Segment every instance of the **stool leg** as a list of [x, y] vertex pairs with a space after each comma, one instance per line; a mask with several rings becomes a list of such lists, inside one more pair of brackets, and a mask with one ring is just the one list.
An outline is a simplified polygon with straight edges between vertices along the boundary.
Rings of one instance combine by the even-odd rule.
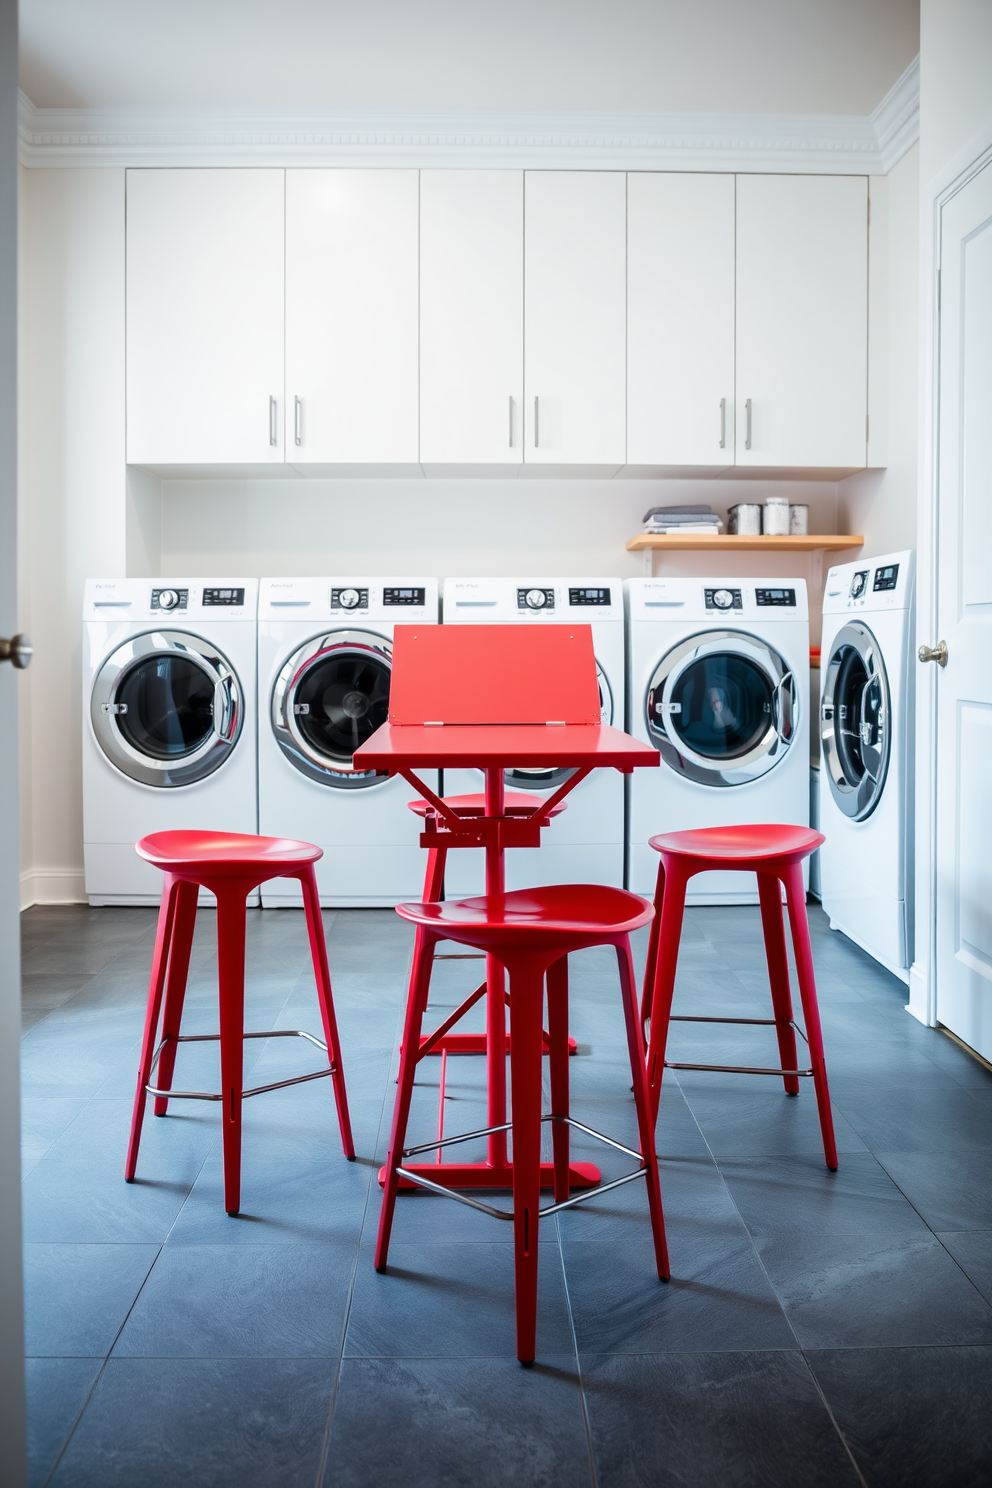
[[516, 1309], [517, 1357], [522, 1364], [531, 1364], [535, 1358], [541, 1171], [541, 1122], [544, 973], [539, 961], [518, 952], [510, 968], [510, 1050], [513, 1178], [513, 1215]]
[[670, 1278], [670, 1268], [663, 1213], [654, 1131], [654, 1117], [648, 1085], [642, 1029], [638, 1013], [636, 981], [628, 936], [616, 945], [620, 983], [642, 1158], [646, 1173], [649, 1206], [658, 1275], [664, 1282]]
[[673, 998], [688, 875], [681, 864], [675, 863], [666, 870], [654, 981], [651, 998], [650, 1039], [648, 1047], [647, 1066], [653, 1113], [656, 1119], [659, 1106], [670, 1017]]
[[644, 970], [640, 1015], [642, 1026], [645, 1031], [651, 1014], [651, 1005], [658, 950], [661, 914], [663, 902], [665, 881], [665, 872], [664, 861], [659, 857], [654, 903], [654, 915], [650, 924], [649, 939]]
[[[780, 884], [778, 878], [769, 874], [757, 873], [757, 878], [765, 949], [781, 1065], [783, 1069], [794, 1070], [799, 1066], [795, 1031], [792, 1025], [793, 1012], [790, 989], [788, 963], [782, 916]], [[788, 1075], [783, 1078], [786, 1095], [795, 1096], [799, 1094], [799, 1076]]]
[[[553, 1117], [567, 1117], [569, 1113], [568, 975], [568, 958], [564, 956], [549, 967], [547, 973], [548, 1033], [551, 1113]], [[554, 1175], [554, 1203], [564, 1202], [569, 1196], [570, 1131], [565, 1121], [552, 1121]]]
[[318, 997], [327, 1047], [340, 1131], [345, 1156], [353, 1162], [355, 1155], [337, 1025], [334, 1010], [330, 975], [315, 872], [311, 865], [300, 877]]
[[167, 875], [165, 881], [158, 919], [145, 1023], [125, 1171], [125, 1180], [130, 1182], [134, 1180], [146, 1099], [146, 1087], [149, 1081], [171, 943], [180, 883]]
[[423, 902], [439, 902], [443, 888], [447, 851], [446, 847], [429, 849], [423, 893]]
[[808, 1040], [826, 1164], [831, 1171], [837, 1170], [838, 1162], [823, 1047], [807, 918], [803, 876], [801, 864], [794, 864], [787, 869], [784, 878], [787, 895], [787, 903], [797, 968], [797, 974]]
[[[157, 1071], [156, 1085], [163, 1089], [171, 1089], [178, 1047], [177, 1040], [180, 1030], [196, 916], [199, 887], [195, 883], [179, 882], [178, 893], [172, 938], [162, 1022], [163, 1048]], [[168, 1109], [168, 1097], [155, 1097], [153, 1109], [156, 1116], [166, 1116]]]
[[419, 1053], [422, 1022], [428, 999], [434, 950], [438, 938], [417, 927], [401, 1052], [397, 1092], [389, 1148], [386, 1161], [382, 1205], [374, 1261], [375, 1269], [382, 1272], [387, 1264], [389, 1241], [399, 1181], [397, 1169], [401, 1162]]
[[243, 883], [233, 879], [212, 884], [217, 900], [217, 911], [220, 1047], [225, 1208], [229, 1215], [236, 1215], [240, 1209], [241, 1128], [243, 1089], [245, 929], [245, 909], [248, 890]]

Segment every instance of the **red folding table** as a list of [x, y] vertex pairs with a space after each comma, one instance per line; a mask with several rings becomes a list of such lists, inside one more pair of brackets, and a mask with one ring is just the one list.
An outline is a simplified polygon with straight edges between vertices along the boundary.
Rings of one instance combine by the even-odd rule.
[[[401, 775], [429, 805], [420, 844], [427, 848], [472, 846], [485, 848], [487, 896], [504, 893], [503, 851], [512, 847], [537, 847], [554, 810], [595, 768], [615, 768], [623, 773], [660, 764], [656, 750], [601, 722], [590, 625], [543, 625], [537, 626], [396, 626], [394, 640], [389, 719], [354, 754], [355, 767]], [[407, 1164], [427, 1178], [436, 1177], [441, 1166], [447, 1186], [483, 1189], [512, 1188], [512, 1169], [506, 1141], [506, 998], [503, 968], [490, 957], [487, 962], [486, 1048], [488, 1083], [488, 1127], [505, 1128], [489, 1134], [486, 1162]], [[481, 768], [485, 777], [485, 816], [467, 818], [458, 816], [416, 776], [416, 769]], [[505, 814], [504, 773], [508, 767], [572, 769], [574, 773], [529, 817]], [[599, 1182], [600, 1172], [590, 1163], [575, 1163], [571, 1175], [572, 1185], [585, 1188]], [[450, 1029], [476, 1000], [474, 994], [444, 1025]], [[553, 1166], [542, 1164], [542, 1183], [553, 1187]]]

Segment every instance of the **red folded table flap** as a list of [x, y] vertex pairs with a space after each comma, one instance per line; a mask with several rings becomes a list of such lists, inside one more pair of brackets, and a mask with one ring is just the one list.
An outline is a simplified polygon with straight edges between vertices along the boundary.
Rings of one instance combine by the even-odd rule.
[[597, 724], [601, 722], [597, 673], [590, 625], [396, 625], [394, 634], [389, 719], [393, 725], [484, 724]]

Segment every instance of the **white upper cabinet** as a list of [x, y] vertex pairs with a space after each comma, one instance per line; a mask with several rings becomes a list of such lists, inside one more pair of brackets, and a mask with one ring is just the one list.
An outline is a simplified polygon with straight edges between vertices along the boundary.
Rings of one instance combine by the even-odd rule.
[[425, 170], [421, 172], [420, 299], [420, 450], [422, 465], [518, 466], [523, 460], [523, 172], [510, 170]]
[[867, 181], [865, 177], [739, 176], [737, 180], [737, 289], [736, 462], [738, 466], [858, 468], [866, 464], [867, 349]]
[[127, 325], [127, 459], [136, 464], [205, 463], [233, 464], [279, 462], [284, 460], [283, 341], [284, 245], [284, 171], [263, 169], [139, 170], [127, 171], [126, 321]]
[[613, 471], [625, 461], [626, 217], [626, 177], [622, 172], [534, 171], [525, 174], [525, 463], [529, 465], [573, 465]]
[[734, 437], [735, 177], [729, 174], [632, 173], [628, 179], [627, 327], [627, 464], [634, 466], [695, 466], [721, 468], [733, 463]]
[[291, 169], [286, 172], [286, 335], [287, 461], [293, 464], [416, 465], [419, 459], [418, 412], [418, 175], [417, 170]]

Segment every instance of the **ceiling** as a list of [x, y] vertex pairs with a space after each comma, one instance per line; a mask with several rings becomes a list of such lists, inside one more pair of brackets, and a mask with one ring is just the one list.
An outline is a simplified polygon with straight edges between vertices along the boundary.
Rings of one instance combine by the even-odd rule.
[[225, 0], [21, 0], [21, 88], [37, 107], [134, 107], [303, 111], [372, 110], [499, 110], [668, 111], [870, 115], [919, 50], [919, 0]]

